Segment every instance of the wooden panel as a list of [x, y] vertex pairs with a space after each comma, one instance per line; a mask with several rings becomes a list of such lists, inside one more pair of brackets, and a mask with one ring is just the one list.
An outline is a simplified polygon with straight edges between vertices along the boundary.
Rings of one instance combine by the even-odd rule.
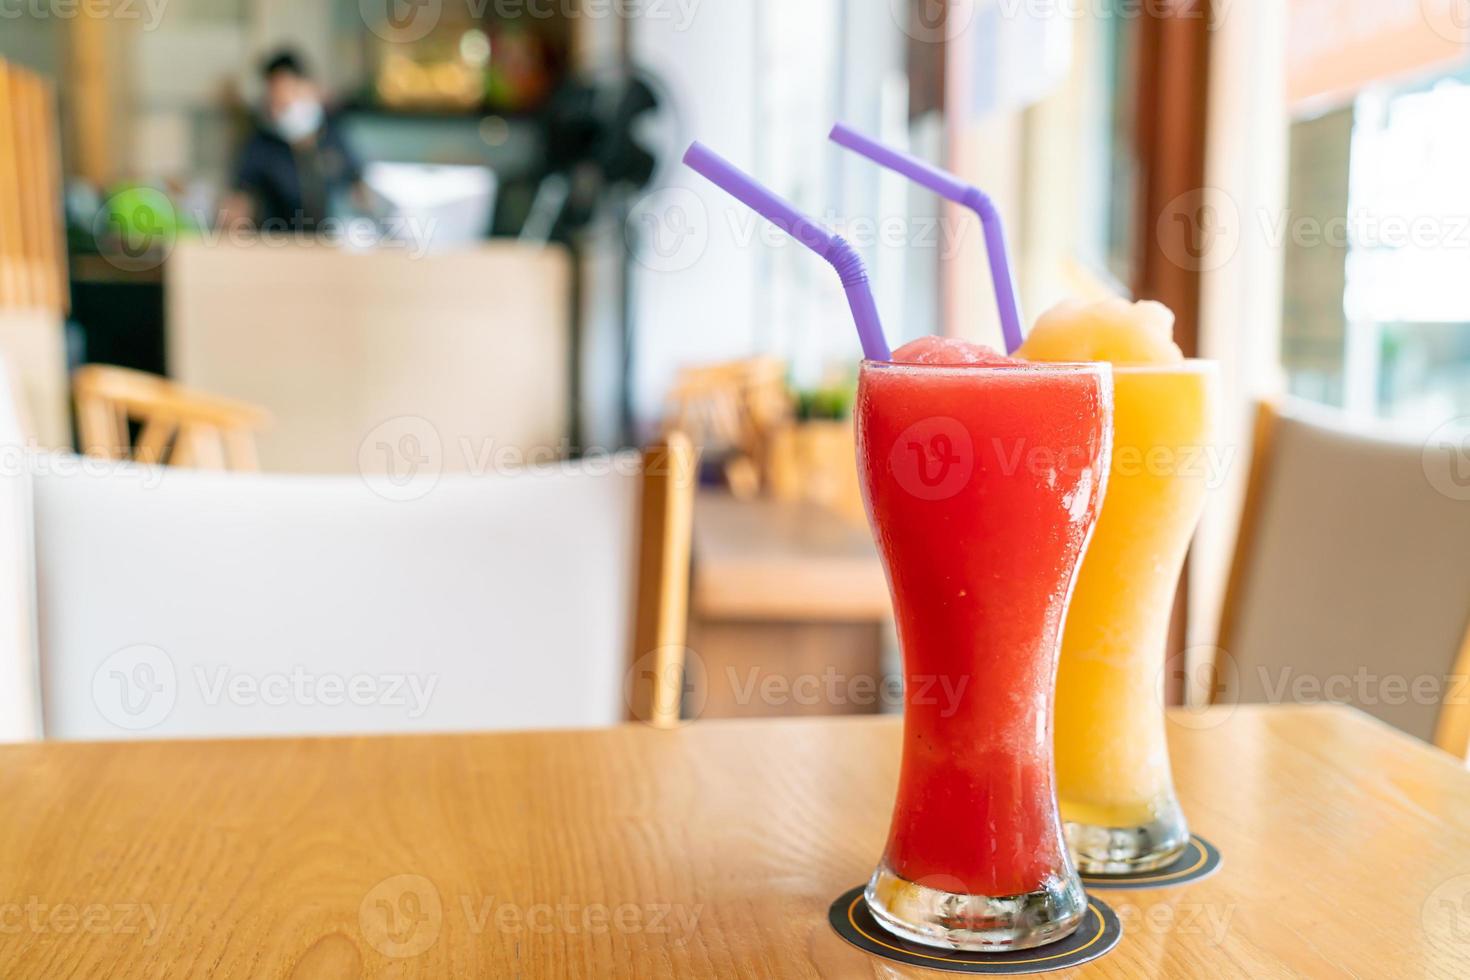
[[68, 307], [64, 246], [62, 239], [58, 143], [52, 89], [41, 77], [0, 60], [0, 214], [5, 218], [0, 223], [0, 309], [63, 311]]
[[723, 621], [700, 619], [691, 626], [688, 714], [703, 719], [877, 714], [886, 705], [900, 705], [896, 692], [882, 688], [883, 627], [874, 623], [842, 623]]
[[19, 119], [15, 109], [17, 97], [15, 82], [17, 70], [0, 59], [0, 213], [8, 217], [0, 223], [0, 308], [17, 308], [24, 305], [24, 272], [25, 254], [22, 222], [11, 217], [20, 215], [23, 209], [19, 170], [20, 166], [20, 151], [17, 143]]
[[[600, 732], [385, 738], [0, 746], [0, 954], [7, 978], [301, 977], [810, 978], [922, 978], [933, 974], [890, 966], [844, 944], [826, 924], [828, 903], [868, 875], [884, 846], [901, 740], [898, 719], [809, 720], [696, 724], [671, 732], [634, 725]], [[1224, 852], [1222, 871], [1185, 889], [1108, 893], [1126, 931], [1116, 951], [1068, 976], [1108, 978], [1269, 977], [1461, 977], [1470, 975], [1470, 952], [1461, 917], [1470, 888], [1470, 775], [1447, 756], [1342, 707], [1219, 708], [1175, 718], [1170, 732], [1181, 797], [1194, 827]]]
[[117, 87], [130, 73], [116, 70], [112, 47], [122, 19], [106, 16], [113, 0], [90, 0], [88, 15], [68, 18], [65, 22], [67, 30], [67, 81], [71, 120], [69, 127], [75, 172], [96, 187], [108, 187], [115, 177], [114, 154], [120, 109]]
[[63, 313], [70, 312], [68, 257], [64, 231], [63, 187], [56, 90], [46, 79], [38, 79], [36, 97], [33, 108], [37, 118], [35, 129], [43, 135], [44, 142], [39, 164], [37, 203], [41, 215], [40, 238], [37, 248], [38, 261], [49, 267], [47, 308]]
[[41, 227], [45, 220], [45, 204], [41, 199], [45, 135], [38, 129], [38, 80], [28, 72], [16, 71], [12, 73], [11, 95], [14, 99], [10, 108], [15, 120], [18, 182], [21, 190], [19, 213], [7, 217], [17, 221], [21, 229], [22, 249], [21, 287], [19, 296], [20, 306], [39, 308], [47, 305], [48, 293], [47, 276], [52, 270], [40, 254], [44, 233]]

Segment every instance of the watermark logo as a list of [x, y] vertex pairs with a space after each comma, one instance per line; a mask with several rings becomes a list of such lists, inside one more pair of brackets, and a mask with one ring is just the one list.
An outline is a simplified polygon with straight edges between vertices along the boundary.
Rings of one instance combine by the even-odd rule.
[[629, 248], [640, 264], [651, 270], [662, 273], [680, 272], [689, 269], [701, 259], [707, 250], [710, 237], [710, 219], [706, 208], [700, 197], [690, 189], [681, 187], [666, 187], [643, 196], [630, 211], [625, 228], [625, 234]]
[[389, 958], [406, 959], [421, 955], [432, 947], [439, 937], [443, 922], [443, 908], [440, 894], [432, 881], [420, 875], [404, 874], [388, 878], [378, 883], [364, 898], [359, 909], [359, 927], [364, 937], [374, 950]]
[[383, 40], [391, 42], [410, 43], [422, 40], [438, 25], [442, 16], [442, 0], [359, 0], [359, 12], [369, 30]]
[[1437, 427], [1425, 442], [1421, 459], [1423, 471], [1427, 480], [1436, 491], [1450, 499], [1458, 501], [1470, 501], [1470, 416], [1460, 416]]
[[900, 435], [889, 453], [889, 467], [900, 486], [914, 496], [927, 501], [937, 501], [951, 498], [968, 485], [974, 470], [975, 454], [971, 435], [963, 423], [951, 417], [931, 417], [913, 424]]
[[1191, 190], [1177, 196], [1165, 205], [1156, 223], [1156, 232], [1160, 247], [1167, 259], [1177, 267], [1190, 272], [1208, 272], [1218, 270], [1230, 262], [1238, 252], [1242, 234], [1242, 222], [1239, 207], [1231, 196], [1219, 188], [1207, 187]]
[[168, 196], [154, 188], [136, 187], [121, 191], [108, 198], [95, 214], [91, 230], [96, 247], [105, 260], [122, 271], [139, 272], [157, 269], [165, 262], [176, 244], [178, 235], [178, 214]]
[[442, 441], [437, 428], [427, 419], [417, 416], [400, 416], [385, 421], [371, 430], [359, 446], [358, 457], [359, 473], [371, 491], [386, 500], [403, 502], [420, 499], [432, 491], [438, 483], [443, 470], [444, 457]]
[[700, 718], [707, 704], [709, 691], [708, 675], [703, 659], [692, 649], [678, 646], [668, 646], [649, 651], [638, 658], [625, 674], [624, 685], [625, 702], [634, 716], [643, 721], [658, 719], [678, 719], [681, 723]]
[[1198, 645], [1179, 651], [1166, 659], [1157, 689], [1162, 709], [1169, 689], [1183, 689], [1183, 705], [1167, 714], [1169, 723], [1188, 730], [1203, 731], [1216, 728], [1228, 721], [1235, 711], [1238, 701], [1240, 687], [1238, 669], [1234, 658], [1225, 650], [1209, 645]]
[[1470, 0], [1420, 0], [1420, 12], [1425, 23], [1438, 35], [1448, 41], [1458, 44], [1470, 43]]
[[1463, 954], [1470, 946], [1470, 873], [1448, 879], [1435, 888], [1426, 899], [1421, 910], [1421, 920], [1425, 933], [1431, 944], [1448, 953]]
[[130, 731], [143, 731], [154, 728], [168, 718], [177, 702], [178, 680], [174, 663], [167, 653], [156, 646], [139, 644], [118, 650], [105, 659], [93, 675], [92, 690], [93, 701], [99, 712], [107, 721], [119, 728]]
[[977, 0], [889, 0], [890, 13], [894, 23], [911, 39], [924, 43], [937, 44], [955, 40], [968, 30], [975, 18]]

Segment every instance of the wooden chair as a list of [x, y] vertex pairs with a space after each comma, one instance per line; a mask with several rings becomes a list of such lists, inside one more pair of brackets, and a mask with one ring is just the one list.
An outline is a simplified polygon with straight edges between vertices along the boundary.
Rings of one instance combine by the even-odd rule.
[[[55, 738], [197, 737], [583, 727], [637, 720], [661, 727], [677, 725], [682, 691], [692, 502], [697, 473], [690, 441], [677, 434], [647, 451], [489, 475], [444, 474], [413, 499], [384, 498], [362, 477], [235, 474], [131, 465], [44, 465], [0, 483], [27, 485], [29, 522], [17, 545], [34, 542], [29, 580], [39, 640], [32, 670], [0, 659], [0, 692], [39, 689], [43, 734]], [[334, 680], [337, 701], [265, 698], [295, 674]], [[357, 682], [399, 700], [343, 701]]]
[[1455, 481], [1458, 451], [1418, 441], [1362, 434], [1333, 413], [1301, 404], [1285, 408], [1262, 402], [1257, 411], [1251, 469], [1222, 618], [1212, 697], [1246, 702], [1344, 700], [1463, 759], [1470, 744], [1470, 491]]
[[693, 508], [698, 481], [698, 457], [690, 438], [681, 432], [672, 432], [644, 452], [640, 511], [636, 601], [629, 692], [630, 720], [640, 720], [661, 728], [678, 726], [685, 682], [692, 545]]
[[[187, 389], [161, 377], [120, 367], [87, 364], [73, 372], [73, 387], [82, 452], [86, 455], [202, 469], [257, 471], [259, 466], [255, 434], [271, 420], [267, 412], [252, 405]], [[136, 438], [132, 436], [133, 422], [139, 426]]]
[[786, 366], [780, 359], [769, 357], [758, 357], [683, 369], [668, 396], [666, 428], [687, 433], [701, 449], [730, 452], [724, 466], [727, 481], [736, 496], [749, 499], [769, 487], [770, 453], [774, 439], [789, 425], [794, 411], [786, 383]]

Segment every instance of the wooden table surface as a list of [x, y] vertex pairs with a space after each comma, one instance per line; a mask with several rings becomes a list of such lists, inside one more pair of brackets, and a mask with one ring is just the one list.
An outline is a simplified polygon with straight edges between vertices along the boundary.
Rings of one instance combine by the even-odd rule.
[[[189, 743], [38, 744], [0, 748], [0, 977], [16, 978], [613, 977], [934, 977], [871, 958], [838, 940], [825, 921], [831, 899], [869, 874], [882, 844], [893, 794], [899, 729], [893, 718], [698, 723], [670, 733], [635, 726], [605, 732]], [[1174, 890], [1107, 893], [1126, 926], [1118, 948], [1074, 977], [1467, 977], [1470, 964], [1470, 777], [1451, 759], [1344, 708], [1270, 707], [1174, 716], [1171, 734], [1183, 800], [1197, 830], [1220, 845], [1225, 864], [1213, 878]]]
[[886, 580], [868, 529], [814, 503], [766, 500], [739, 500], [724, 492], [701, 492], [695, 505], [693, 547], [695, 572], [691, 604], [694, 614], [726, 619], [814, 621], [883, 621], [890, 615], [891, 605]]

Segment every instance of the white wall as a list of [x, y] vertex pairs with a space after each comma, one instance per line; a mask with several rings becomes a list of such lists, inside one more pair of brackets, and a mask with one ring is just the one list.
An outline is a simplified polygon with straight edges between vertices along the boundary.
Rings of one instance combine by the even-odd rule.
[[[759, 256], [753, 246], [741, 243], [728, 220], [732, 202], [725, 194], [685, 167], [672, 167], [665, 186], [652, 192], [634, 212], [632, 225], [645, 247], [633, 262], [631, 309], [635, 326], [632, 380], [634, 415], [641, 423], [658, 417], [664, 393], [679, 365], [746, 356], [752, 350]], [[684, 130], [739, 164], [753, 169], [756, 146], [756, 12], [754, 3], [699, 4], [687, 25], [668, 18], [641, 18], [631, 22], [631, 54], [633, 62], [654, 72], [676, 96]]]
[[[906, 323], [915, 288], [932, 299], [933, 282], [913, 283], [906, 274], [911, 244], [881, 244], [876, 225], [884, 217], [906, 221], [914, 201], [905, 182], [828, 142], [827, 132], [840, 119], [901, 145], [906, 136], [907, 97], [902, 30], [885, 8], [876, 13], [867, 0], [812, 0], [797, 10], [786, 0], [698, 5], [686, 30], [668, 19], [641, 18], [632, 23], [632, 61], [656, 72], [677, 96], [684, 129], [861, 247], [885, 323], [895, 344], [906, 335], [931, 333], [935, 325]], [[688, 170], [679, 166], [633, 215], [636, 226], [664, 233], [665, 254], [647, 253], [635, 263], [633, 313], [637, 330], [632, 382], [636, 418], [645, 424], [658, 416], [667, 385], [680, 366], [771, 352], [791, 362], [796, 383], [815, 386], [826, 371], [856, 368], [860, 353], [843, 290], [827, 263], [793, 242], [777, 240], [750, 212]], [[694, 219], [682, 244], [673, 248], [686, 216]]]
[[[1213, 645], [1250, 458], [1250, 423], [1254, 400], [1283, 390], [1279, 353], [1282, 309], [1282, 254], [1268, 239], [1266, 216], [1280, 216], [1285, 210], [1287, 165], [1286, 56], [1286, 9], [1275, 0], [1239, 0], [1219, 22], [1212, 49], [1210, 123], [1206, 184], [1224, 215], [1223, 227], [1236, 233], [1218, 236], [1205, 260], [1202, 291], [1201, 355], [1221, 360], [1225, 414], [1220, 442], [1233, 456], [1227, 484], [1214, 495], [1201, 526], [1191, 561], [1190, 642], [1200, 649]], [[1192, 669], [1196, 683], [1204, 675]]]

